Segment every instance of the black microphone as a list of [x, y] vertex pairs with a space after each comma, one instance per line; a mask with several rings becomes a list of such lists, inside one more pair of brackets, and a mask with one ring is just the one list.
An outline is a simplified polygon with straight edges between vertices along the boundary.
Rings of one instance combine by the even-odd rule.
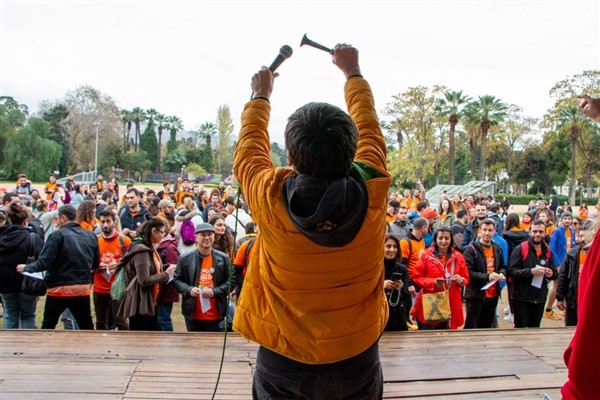
[[288, 58], [293, 54], [293, 51], [291, 47], [287, 45], [284, 45], [280, 48], [279, 53], [268, 69], [272, 72], [276, 72], [274, 71]]

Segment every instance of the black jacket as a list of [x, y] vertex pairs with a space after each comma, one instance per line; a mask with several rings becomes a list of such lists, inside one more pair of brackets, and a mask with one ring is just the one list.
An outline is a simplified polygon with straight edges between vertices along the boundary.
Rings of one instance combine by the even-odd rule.
[[[480, 289], [488, 283], [487, 262], [478, 238], [474, 242], [466, 246], [463, 251], [463, 255], [468, 269], [470, 281], [465, 290], [464, 296], [466, 299], [475, 298], [485, 299], [485, 291]], [[507, 276], [507, 269], [505, 264], [501, 247], [497, 243], [492, 242], [494, 250], [495, 268], [495, 273], [501, 273]], [[499, 283], [496, 283], [497, 293], [500, 293]]]
[[577, 308], [577, 301], [579, 282], [580, 246], [568, 251], [560, 270], [556, 295], [556, 300], [561, 301], [566, 300], [569, 308]]
[[[16, 265], [25, 263], [29, 255], [30, 247], [30, 235], [31, 229], [17, 225], [9, 224], [0, 227], [0, 293], [8, 294], [11, 293], [20, 293], [23, 275], [16, 271]], [[43, 248], [44, 242], [43, 237], [35, 233], [34, 240], [34, 250], [32, 255], [37, 257]]]
[[148, 210], [144, 205], [140, 205], [140, 211], [134, 216], [131, 215], [131, 212], [128, 204], [124, 204], [119, 211], [119, 216], [121, 224], [121, 227], [123, 230], [127, 228], [135, 231], [142, 224], [146, 221], [146, 214], [148, 214]]
[[508, 246], [509, 252], [508, 257], [510, 258], [515, 247], [524, 242], [529, 240], [530, 236], [529, 233], [523, 230], [508, 230], [503, 233], [503, 237], [506, 241]]
[[[183, 296], [182, 303], [182, 313], [186, 318], [193, 319], [194, 313], [198, 298], [190, 296], [190, 292], [193, 288], [198, 286], [200, 275], [200, 267], [202, 263], [202, 258], [200, 254], [196, 249], [180, 256], [174, 276], [173, 284]], [[236, 284], [229, 258], [225, 253], [212, 249], [213, 269], [214, 294], [221, 317], [224, 318], [227, 311], [227, 295], [232, 291]]]
[[[530, 239], [528, 242], [529, 250], [525, 259], [522, 258], [522, 249], [523, 243], [516, 247], [510, 257], [508, 272], [512, 282], [512, 298], [516, 300], [534, 303], [545, 303], [548, 295], [548, 289], [547, 280], [555, 280], [558, 276], [558, 272], [553, 260], [552, 255], [546, 243], [542, 241], [542, 253], [538, 259], [536, 252]], [[553, 270], [553, 276], [542, 281], [541, 289], [531, 285], [533, 277], [531, 270], [538, 264]]]
[[467, 246], [477, 238], [477, 230], [479, 227], [479, 221], [476, 217], [472, 222], [468, 223], [465, 228], [463, 234], [462, 245], [463, 251], [465, 250]]
[[92, 283], [92, 270], [98, 268], [99, 262], [99, 249], [96, 235], [80, 226], [75, 222], [69, 222], [52, 233], [48, 238], [37, 261], [26, 266], [24, 271], [31, 272], [47, 271], [45, 279], [47, 288]]

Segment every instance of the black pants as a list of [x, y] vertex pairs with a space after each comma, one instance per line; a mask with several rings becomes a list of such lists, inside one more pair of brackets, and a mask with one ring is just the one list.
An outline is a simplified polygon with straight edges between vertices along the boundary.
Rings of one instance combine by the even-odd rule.
[[161, 330], [159, 325], [157, 316], [155, 315], [150, 316], [146, 315], [140, 315], [139, 314], [129, 317], [129, 329], [133, 331], [159, 331]]
[[498, 296], [495, 297], [482, 299], [480, 298], [474, 298], [466, 299], [466, 308], [465, 329], [484, 328], [492, 328], [496, 315], [496, 310], [498, 302]]
[[577, 326], [578, 320], [578, 315], [577, 306], [574, 307], [567, 305], [566, 309], [565, 322], [565, 326]]
[[541, 303], [536, 303], [515, 299], [513, 299], [514, 324], [515, 328], [540, 327], [542, 317], [544, 312], [545, 302]]
[[221, 320], [207, 321], [196, 320], [185, 318], [186, 327], [188, 332], [224, 332], [224, 327], [223, 329], [224, 324]]
[[96, 330], [106, 330], [110, 329], [108, 325], [109, 317], [112, 315], [114, 322], [119, 330], [128, 330], [129, 326], [126, 318], [117, 317], [117, 313], [119, 302], [112, 299], [110, 294], [97, 293], [93, 292], [93, 299], [96, 318]]
[[93, 330], [94, 327], [91, 315], [90, 300], [90, 296], [63, 297], [51, 296], [46, 296], [43, 320], [42, 325], [42, 329], [55, 329], [61, 314], [68, 308], [73, 315], [80, 329], [85, 330]]
[[273, 352], [261, 346], [258, 351], [256, 365], [253, 380], [253, 399], [326, 399], [330, 400], [339, 399], [371, 400], [383, 398], [383, 377], [381, 365], [379, 360], [378, 345], [376, 342], [371, 348], [356, 356], [336, 363], [313, 365], [297, 362]]

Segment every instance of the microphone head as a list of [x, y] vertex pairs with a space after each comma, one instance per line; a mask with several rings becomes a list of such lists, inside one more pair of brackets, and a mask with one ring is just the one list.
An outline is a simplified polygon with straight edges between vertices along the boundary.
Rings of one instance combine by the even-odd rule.
[[280, 48], [280, 52], [279, 53], [286, 59], [292, 56], [293, 52], [292, 48], [288, 45], [284, 45]]

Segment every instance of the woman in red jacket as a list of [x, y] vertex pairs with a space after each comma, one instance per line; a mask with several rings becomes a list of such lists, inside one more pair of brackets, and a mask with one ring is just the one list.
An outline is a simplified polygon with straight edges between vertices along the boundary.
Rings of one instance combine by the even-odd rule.
[[[465, 261], [461, 253], [453, 249], [452, 230], [448, 227], [441, 227], [434, 233], [434, 242], [419, 259], [412, 277], [413, 282], [422, 289], [416, 299], [411, 315], [417, 319], [419, 329], [456, 329], [464, 324], [464, 317], [462, 305], [462, 291], [469, 281], [469, 276]], [[449, 321], [434, 324], [426, 323], [423, 313], [422, 294], [440, 292], [448, 288], [451, 316]]]

